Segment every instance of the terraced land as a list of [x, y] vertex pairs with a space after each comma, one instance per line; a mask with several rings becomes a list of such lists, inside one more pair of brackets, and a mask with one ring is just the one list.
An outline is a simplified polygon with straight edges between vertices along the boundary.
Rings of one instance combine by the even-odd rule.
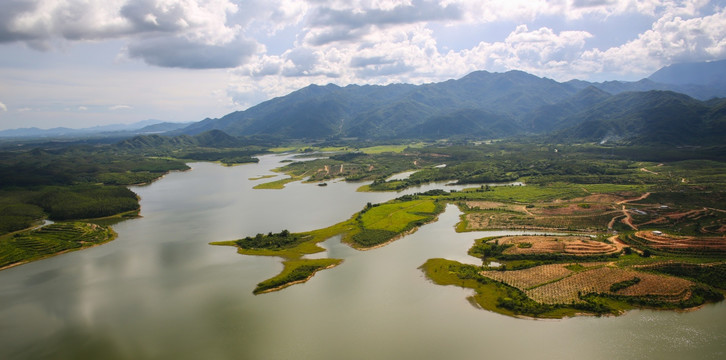
[[504, 251], [503, 254], [508, 255], [545, 254], [563, 254], [581, 256], [606, 255], [614, 254], [619, 252], [618, 248], [613, 245], [598, 241], [593, 240], [587, 236], [511, 236], [497, 239], [500, 245], [513, 245]]
[[633, 245], [671, 253], [675, 253], [699, 255], [726, 255], [726, 237], [700, 236], [681, 236], [652, 231], [639, 231], [634, 233], [623, 236], [624, 241]]
[[55, 223], [33, 230], [29, 230], [6, 235], [0, 238], [0, 268], [12, 266], [73, 250], [94, 246], [112, 240], [116, 235], [110, 228], [90, 223], [72, 222], [68, 223]]

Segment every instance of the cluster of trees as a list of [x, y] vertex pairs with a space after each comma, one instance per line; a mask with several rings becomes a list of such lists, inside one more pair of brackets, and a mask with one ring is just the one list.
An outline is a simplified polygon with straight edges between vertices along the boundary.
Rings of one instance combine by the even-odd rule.
[[364, 228], [360, 231], [352, 236], [352, 240], [356, 243], [364, 247], [370, 247], [378, 245], [386, 242], [390, 240], [395, 237], [398, 233], [391, 231], [387, 230], [373, 229], [368, 229]]
[[691, 288], [691, 296], [687, 299], [676, 302], [670, 301], [661, 297], [656, 295], [644, 296], [626, 296], [606, 293], [594, 294], [589, 294], [581, 297], [589, 301], [597, 297], [611, 299], [643, 307], [662, 308], [678, 308], [683, 309], [696, 307], [709, 302], [716, 302], [724, 300], [724, 295], [720, 292], [710, 287], [701, 285], [696, 285]]
[[[13, 201], [13, 196], [10, 196], [2, 200], [11, 200], [0, 204], [0, 227], [0, 235], [6, 233], [24, 229], [32, 226], [34, 222], [44, 217], [44, 210], [38, 206], [31, 204]], [[5, 196], [6, 192], [0, 193], [0, 199]]]
[[498, 240], [496, 240], [492, 243], [488, 242], [489, 239], [480, 239], [470, 248], [469, 253], [470, 255], [479, 257], [483, 259], [491, 257], [494, 258], [500, 258], [506, 249], [512, 246], [511, 244], [499, 244]]
[[139, 206], [137, 195], [127, 188], [122, 186], [84, 185], [71, 185], [67, 186], [47, 186], [25, 189], [4, 190], [0, 191], [0, 234], [26, 229], [45, 217], [55, 220], [64, 220], [94, 218], [111, 216], [121, 213], [138, 210]]
[[138, 199], [136, 194], [127, 188], [122, 186], [77, 185], [66, 187], [47, 187], [40, 191], [31, 199], [32, 203], [42, 208], [52, 220], [63, 220], [104, 217], [139, 209]]
[[279, 233], [268, 233], [267, 235], [259, 233], [253, 237], [248, 237], [235, 241], [236, 244], [241, 247], [247, 249], [280, 249], [294, 246], [303, 241], [303, 237], [299, 234], [291, 233], [287, 230], [283, 230]]
[[664, 263], [650, 269], [654, 271], [674, 276], [689, 278], [701, 282], [719, 289], [726, 290], [726, 264], [722, 263], [710, 265], [705, 265], [681, 263]]

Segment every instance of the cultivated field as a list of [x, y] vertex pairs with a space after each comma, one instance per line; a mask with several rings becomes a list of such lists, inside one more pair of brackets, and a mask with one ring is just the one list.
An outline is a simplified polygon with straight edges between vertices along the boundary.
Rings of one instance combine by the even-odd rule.
[[[654, 298], [661, 301], [675, 302], [688, 299], [691, 295], [690, 288], [695, 284], [690, 281], [676, 277], [652, 274], [633, 270], [605, 266], [600, 263], [579, 264], [586, 268], [581, 271], [567, 270], [568, 264], [557, 264], [540, 266], [528, 269], [511, 271], [482, 271], [482, 275], [520, 289], [529, 297], [535, 301], [545, 304], [568, 304], [582, 302], [579, 296], [591, 293]], [[639, 282], [613, 292], [610, 287], [614, 284], [635, 279], [639, 278]]]
[[688, 236], [681, 236], [662, 233], [658, 233], [651, 231], [639, 231], [626, 237], [627, 241], [635, 244], [645, 246], [657, 250], [672, 252], [704, 254], [726, 254], [726, 237]]
[[91, 246], [106, 242], [114, 238], [115, 234], [110, 228], [94, 224], [72, 222], [74, 223], [56, 223], [34, 230], [29, 230], [3, 236], [0, 240], [0, 267], [11, 266], [15, 264], [35, 260], [67, 251]]

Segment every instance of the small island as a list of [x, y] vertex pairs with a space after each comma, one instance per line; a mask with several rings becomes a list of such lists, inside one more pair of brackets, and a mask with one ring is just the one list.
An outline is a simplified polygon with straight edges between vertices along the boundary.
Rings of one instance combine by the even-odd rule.
[[367, 250], [383, 246], [412, 232], [422, 225], [435, 220], [438, 214], [443, 211], [444, 206], [429, 194], [406, 195], [383, 204], [367, 204], [365, 208], [348, 220], [327, 228], [304, 233], [292, 233], [286, 230], [277, 233], [259, 234], [232, 241], [213, 242], [212, 245], [236, 246], [240, 254], [263, 256], [277, 256], [283, 258], [284, 269], [279, 275], [258, 284], [253, 293], [258, 294], [280, 290], [291, 285], [304, 282], [311, 278], [316, 272], [334, 267], [341, 263], [342, 259], [304, 259], [304, 255], [325, 251], [316, 245], [334, 236], [341, 236], [342, 241], [359, 250]]

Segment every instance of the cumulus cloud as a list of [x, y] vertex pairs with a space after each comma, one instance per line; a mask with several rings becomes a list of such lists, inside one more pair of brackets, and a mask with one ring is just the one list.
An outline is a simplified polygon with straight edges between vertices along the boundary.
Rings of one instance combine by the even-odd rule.
[[4, 103], [0, 102], [0, 111], [6, 112], [8, 110], [6, 105]]
[[636, 39], [619, 46], [604, 50], [595, 49], [582, 54], [581, 62], [589, 62], [594, 66], [598, 66], [600, 71], [606, 71], [626, 74], [652, 72], [665, 65], [681, 62], [714, 60], [726, 57], [726, 8], [719, 12], [709, 16], [686, 19], [671, 14], [667, 14], [654, 23], [651, 29], [639, 35]]
[[[0, 43], [21, 41], [36, 49], [49, 50], [54, 42], [65, 41], [99, 40], [120, 38], [129, 40], [128, 54], [154, 65], [177, 67], [203, 68], [236, 67], [256, 49], [255, 41], [243, 37], [241, 24], [228, 23], [228, 18], [240, 9], [231, 0], [109, 0], [99, 1], [77, 0], [8, 0], [0, 3]], [[183, 56], [187, 59], [173, 60], [172, 56]]]

